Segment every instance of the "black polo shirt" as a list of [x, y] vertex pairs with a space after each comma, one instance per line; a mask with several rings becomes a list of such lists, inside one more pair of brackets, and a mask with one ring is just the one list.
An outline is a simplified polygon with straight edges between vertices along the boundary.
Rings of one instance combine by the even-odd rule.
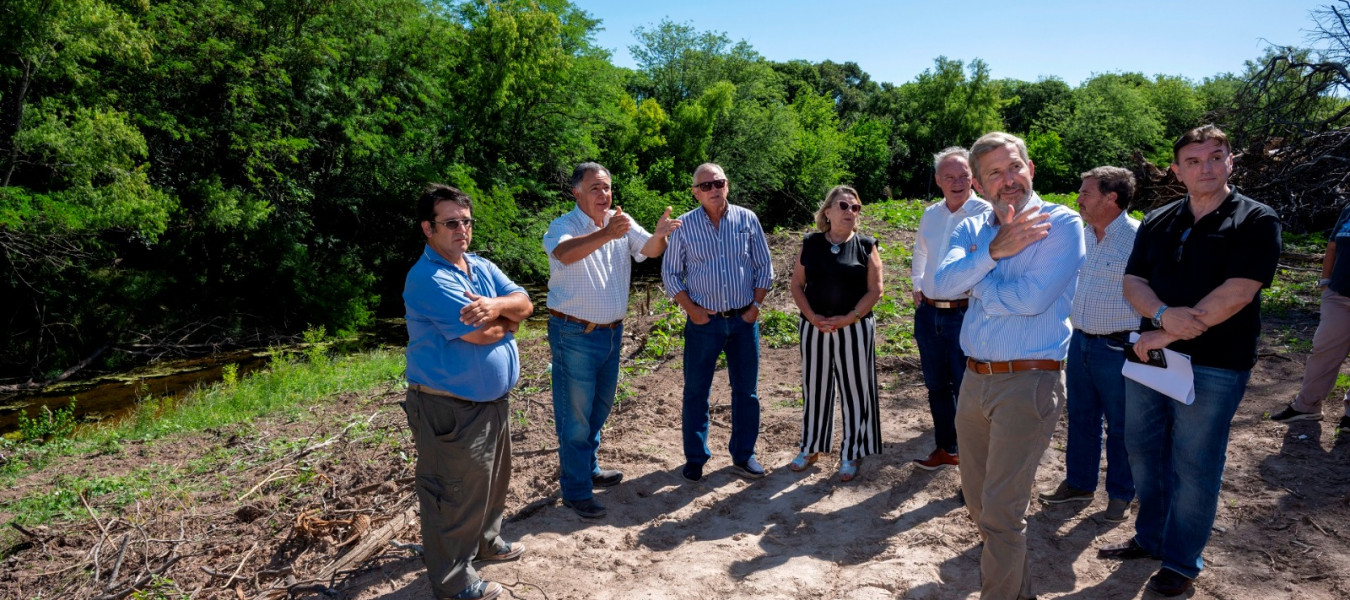
[[[1234, 187], [1232, 193], [1213, 211], [1196, 222], [1189, 207], [1189, 195], [1149, 213], [1140, 226], [1125, 273], [1145, 279], [1161, 301], [1169, 306], [1192, 307], [1231, 277], [1257, 280], [1266, 288], [1272, 283], [1281, 251], [1281, 224], [1274, 210], [1243, 195]], [[1175, 341], [1168, 348], [1191, 356], [1194, 365], [1247, 371], [1255, 364], [1257, 342], [1260, 332], [1260, 293], [1256, 298], [1227, 320], [1210, 328], [1196, 339]], [[1141, 331], [1155, 330], [1149, 318], [1142, 318]]]

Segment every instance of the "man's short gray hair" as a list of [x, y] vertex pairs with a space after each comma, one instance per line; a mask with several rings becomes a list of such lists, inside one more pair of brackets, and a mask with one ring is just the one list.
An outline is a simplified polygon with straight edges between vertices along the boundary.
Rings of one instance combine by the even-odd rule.
[[576, 190], [588, 174], [602, 172], [607, 175], [611, 175], [608, 169], [596, 162], [589, 161], [578, 164], [574, 169], [571, 178], [571, 189]]
[[944, 149], [934, 155], [933, 160], [933, 168], [936, 173], [942, 162], [949, 158], [956, 156], [970, 162], [970, 154], [968, 150], [959, 146], [952, 146]]
[[718, 164], [710, 162], [700, 164], [693, 172], [692, 177], [692, 182], [697, 183], [697, 175], [701, 172], [716, 169], [723, 172], [725, 175], [725, 170]]
[[968, 161], [974, 177], [980, 181], [980, 171], [978, 165], [980, 157], [992, 151], [1010, 144], [1015, 146], [1021, 158], [1026, 162], [1030, 162], [1025, 141], [1019, 137], [1005, 132], [991, 132], [979, 138], [970, 148]]

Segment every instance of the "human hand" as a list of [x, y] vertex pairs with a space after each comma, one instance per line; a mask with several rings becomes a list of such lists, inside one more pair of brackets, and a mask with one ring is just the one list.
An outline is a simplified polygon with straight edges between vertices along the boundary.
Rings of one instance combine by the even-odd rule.
[[913, 304], [916, 307], [923, 302], [923, 294], [920, 290], [915, 290], [911, 292]]
[[1039, 208], [1029, 208], [1016, 215], [1015, 210], [1010, 204], [1005, 215], [1000, 215], [1000, 227], [989, 247], [990, 256], [996, 260], [1013, 256], [1035, 242], [1048, 237], [1050, 226], [1047, 222], [1049, 215], [1041, 213]]
[[697, 325], [705, 325], [710, 322], [710, 312], [706, 309], [697, 305], [694, 305], [690, 308], [686, 307], [686, 313], [690, 321]]
[[672, 210], [672, 206], [667, 206], [665, 211], [658, 221], [656, 226], [655, 235], [659, 237], [664, 237], [668, 236], [682, 225], [682, 221], [678, 219], [671, 219], [670, 217]]
[[1153, 330], [1141, 334], [1137, 341], [1134, 342], [1133, 349], [1137, 357], [1141, 360], [1147, 362], [1148, 360], [1148, 352], [1152, 350], [1164, 348], [1171, 343], [1180, 339], [1164, 330]]
[[1200, 316], [1204, 315], [1205, 311], [1189, 307], [1168, 307], [1163, 313], [1161, 318], [1163, 329], [1180, 339], [1187, 340], [1197, 337], [1202, 334], [1208, 329], [1208, 325], [1199, 320]]
[[483, 297], [466, 290], [464, 294], [472, 301], [460, 310], [460, 319], [462, 323], [475, 327], [479, 327], [498, 318], [500, 314], [499, 300], [497, 298]]
[[760, 309], [753, 304], [740, 314], [741, 318], [745, 323], [752, 324], [756, 321], [760, 313]]
[[608, 236], [612, 239], [619, 239], [626, 235], [632, 224], [631, 218], [622, 212], [622, 207], [616, 207], [615, 213], [609, 217], [609, 221], [604, 228]]

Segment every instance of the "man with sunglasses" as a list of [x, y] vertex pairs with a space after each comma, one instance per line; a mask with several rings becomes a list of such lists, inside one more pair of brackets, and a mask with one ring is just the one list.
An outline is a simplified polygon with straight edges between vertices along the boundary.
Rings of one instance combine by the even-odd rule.
[[404, 293], [409, 342], [406, 350], [408, 390], [404, 406], [417, 452], [415, 487], [420, 503], [423, 556], [434, 595], [440, 599], [493, 599], [501, 593], [501, 585], [481, 579], [471, 563], [517, 559], [524, 551], [523, 544], [507, 542], [499, 535], [511, 471], [508, 395], [519, 379], [519, 356], [513, 334], [534, 309], [526, 293], [491, 262], [467, 251], [473, 234], [472, 201], [468, 195], [453, 187], [432, 183], [419, 197], [416, 210], [419, 227], [427, 242], [422, 254], [407, 276]]
[[969, 157], [975, 188], [992, 205], [989, 213], [959, 222], [935, 277], [933, 295], [944, 299], [969, 291], [971, 301], [962, 324], [960, 344], [968, 358], [959, 393], [955, 422], [962, 453], [959, 467], [964, 499], [984, 543], [980, 563], [982, 600], [1018, 600], [1032, 597], [1026, 545], [1028, 508], [1037, 467], [1056, 426], [1065, 395], [1064, 363], [1070, 342], [1070, 313], [1077, 274], [1085, 256], [1083, 224], [1077, 213], [1061, 205], [1045, 202], [1033, 190], [1034, 167], [1023, 139], [998, 131], [981, 136], [971, 147]]
[[701, 206], [679, 217], [683, 225], [670, 236], [661, 271], [667, 294], [686, 312], [682, 414], [683, 449], [686, 461], [681, 473], [686, 480], [698, 482], [711, 455], [708, 447], [709, 397], [718, 355], [725, 351], [731, 394], [731, 432], [729, 448], [735, 472], [746, 478], [762, 478], [766, 473], [754, 454], [761, 420], [757, 388], [759, 360], [759, 330], [757, 321], [762, 303], [772, 283], [773, 273], [767, 242], [757, 217], [751, 210], [728, 203], [729, 183], [721, 166], [705, 162], [694, 171], [692, 191]]
[[670, 218], [670, 206], [660, 218], [653, 236], [614, 205], [609, 171], [596, 162], [579, 163], [570, 177], [576, 208], [552, 221], [542, 241], [551, 265], [547, 303], [549, 314], [548, 335], [552, 356], [552, 391], [555, 426], [559, 439], [560, 481], [563, 503], [583, 518], [601, 518], [607, 509], [593, 498], [593, 488], [609, 488], [622, 482], [622, 472], [600, 468], [597, 453], [602, 428], [611, 411], [618, 381], [623, 319], [628, 306], [631, 262], [657, 257], [666, 249], [668, 235], [681, 224]]
[[925, 209], [918, 228], [912, 260], [912, 299], [915, 306], [914, 336], [920, 353], [921, 367], [934, 426], [934, 448], [927, 458], [913, 461], [918, 468], [933, 470], [959, 465], [959, 451], [955, 423], [957, 396], [966, 367], [966, 357], [960, 346], [961, 325], [969, 302], [967, 290], [948, 298], [934, 295], [934, 279], [939, 265], [945, 256], [955, 227], [964, 219], [986, 214], [990, 205], [973, 192], [967, 149], [960, 147], [949, 147], [934, 155], [935, 178], [944, 198]]
[[1122, 559], [1155, 558], [1163, 562], [1146, 587], [1167, 598], [1188, 593], [1203, 567], [1201, 553], [1208, 540], [1217, 509], [1231, 423], [1257, 358], [1257, 341], [1260, 331], [1260, 289], [1272, 283], [1281, 249], [1281, 226], [1277, 214], [1269, 207], [1247, 197], [1227, 183], [1234, 161], [1226, 135], [1212, 124], [1186, 131], [1174, 144], [1173, 172], [1187, 190], [1186, 197], [1150, 212], [1140, 226], [1123, 281], [1125, 297], [1142, 317], [1140, 338], [1134, 345], [1135, 354], [1146, 361], [1149, 350], [1168, 348], [1190, 356], [1194, 380], [1194, 403], [1186, 405], [1132, 380], [1126, 382], [1125, 436], [1127, 453], [1139, 503], [1134, 536], [1126, 542], [1101, 548], [1099, 556]]

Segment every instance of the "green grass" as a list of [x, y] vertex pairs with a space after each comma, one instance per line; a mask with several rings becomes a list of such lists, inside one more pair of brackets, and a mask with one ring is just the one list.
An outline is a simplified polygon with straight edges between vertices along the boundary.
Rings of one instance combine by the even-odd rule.
[[767, 309], [760, 315], [760, 332], [761, 338], [769, 347], [778, 348], [794, 346], [798, 345], [800, 340], [798, 327], [799, 315], [794, 312], [790, 313], [773, 309]]
[[1320, 292], [1316, 287], [1317, 273], [1279, 268], [1272, 285], [1261, 290], [1262, 307], [1263, 315], [1285, 316], [1292, 311], [1316, 311], [1320, 303]]

